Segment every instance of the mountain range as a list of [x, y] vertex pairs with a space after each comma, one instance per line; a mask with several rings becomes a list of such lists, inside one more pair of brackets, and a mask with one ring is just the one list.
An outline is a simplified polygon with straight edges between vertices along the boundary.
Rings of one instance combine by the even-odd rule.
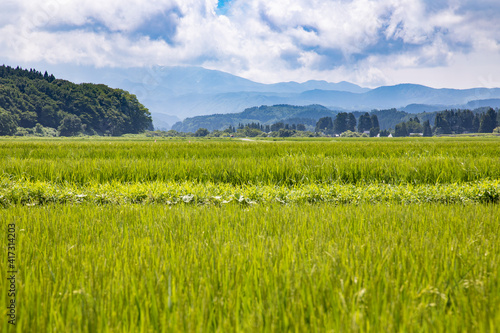
[[475, 88], [462, 90], [458, 89], [437, 89], [417, 84], [401, 84], [370, 89], [346, 82], [333, 83], [325, 81], [285, 82], [270, 84], [259, 83], [224, 72], [197, 67], [153, 67], [147, 68], [111, 69], [80, 68], [74, 72], [73, 81], [103, 83], [110, 86], [127, 90], [136, 95], [141, 103], [151, 111], [155, 128], [169, 129], [176, 121], [195, 116], [217, 114], [238, 113], [255, 106], [285, 104], [301, 106], [319, 104], [333, 110], [344, 111], [370, 111], [376, 109], [396, 108], [411, 113], [429, 112], [455, 108], [477, 108], [485, 106], [500, 107], [500, 89]]

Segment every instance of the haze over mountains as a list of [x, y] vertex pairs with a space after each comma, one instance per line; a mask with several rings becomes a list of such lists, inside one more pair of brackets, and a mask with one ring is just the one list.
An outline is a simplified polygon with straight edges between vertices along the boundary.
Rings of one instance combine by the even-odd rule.
[[333, 83], [324, 81], [308, 81], [303, 83], [287, 82], [272, 84], [262, 84], [224, 72], [196, 67], [155, 67], [147, 69], [142, 68], [120, 69], [96, 69], [80, 68], [79, 78], [74, 80], [103, 83], [130, 91], [151, 111], [156, 128], [169, 128], [177, 121], [193, 116], [242, 112], [246, 108], [263, 105], [287, 104], [300, 106], [319, 104], [334, 110], [359, 111], [394, 108], [412, 113], [437, 111], [452, 108], [476, 108], [485, 106], [500, 107], [500, 89], [477, 88], [464, 90], [454, 89], [436, 89], [416, 84], [401, 84], [393, 86], [385, 86], [374, 89], [367, 89], [348, 82]]

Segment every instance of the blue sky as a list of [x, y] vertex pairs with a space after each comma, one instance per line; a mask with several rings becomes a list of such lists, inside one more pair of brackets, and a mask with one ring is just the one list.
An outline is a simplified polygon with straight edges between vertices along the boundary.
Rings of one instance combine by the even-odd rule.
[[227, 11], [230, 5], [231, 0], [219, 0], [217, 6], [217, 12], [219, 15], [223, 15], [227, 14]]
[[0, 63], [36, 67], [47, 65], [68, 68], [75, 66], [84, 66], [123, 68], [136, 67], [189, 65], [221, 70], [260, 82], [301, 81], [320, 79], [332, 82], [347, 81], [370, 87], [409, 82], [438, 87], [466, 88], [471, 87], [500, 87], [500, 2], [496, 0], [285, 0], [160, 0], [145, 2], [138, 0], [89, 0], [82, 2], [55, 0], [44, 2], [33, 0], [4, 0], [0, 17]]

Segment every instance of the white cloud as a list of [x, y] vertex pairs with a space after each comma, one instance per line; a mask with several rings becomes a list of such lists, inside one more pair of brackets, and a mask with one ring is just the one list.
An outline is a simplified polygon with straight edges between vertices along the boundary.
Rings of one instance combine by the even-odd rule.
[[[347, 80], [371, 86], [388, 83], [411, 82], [440, 85], [448, 82], [451, 86], [465, 85], [469, 82], [479, 82], [470, 76], [496, 75], [500, 49], [500, 21], [496, 18], [500, 12], [500, 4], [492, 0], [483, 1], [479, 4], [470, 0], [284, 0], [276, 1], [254, 0], [234, 0], [226, 6], [225, 15], [216, 15], [217, 0], [154, 0], [145, 2], [140, 0], [90, 0], [82, 2], [67, 0], [51, 0], [44, 2], [33, 0], [7, 0], [0, 14], [0, 58], [15, 62], [41, 62], [126, 67], [154, 65], [201, 65], [209, 68], [223, 70], [263, 82], [291, 80], [324, 79], [331, 81]], [[462, 65], [477, 70], [467, 70], [462, 83], [456, 80], [456, 73]], [[491, 68], [485, 67], [479, 55], [486, 57]], [[454, 78], [447, 81], [445, 73]], [[431, 73], [442, 73], [439, 78]]]

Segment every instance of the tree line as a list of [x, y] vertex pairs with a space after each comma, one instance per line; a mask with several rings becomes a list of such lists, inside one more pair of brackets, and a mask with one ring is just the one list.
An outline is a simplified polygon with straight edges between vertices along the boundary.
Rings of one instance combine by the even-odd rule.
[[339, 112], [334, 119], [330, 117], [323, 117], [318, 120], [313, 131], [307, 131], [305, 124], [290, 124], [283, 122], [277, 122], [269, 125], [265, 125], [255, 122], [245, 124], [241, 123], [236, 126], [230, 126], [224, 131], [215, 130], [211, 132], [201, 127], [193, 136], [246, 136], [250, 137], [263, 136], [275, 136], [279, 137], [332, 135], [347, 136], [388, 136], [403, 137], [411, 135], [429, 137], [434, 135], [447, 134], [478, 133], [487, 133], [500, 132], [500, 113], [490, 107], [486, 112], [480, 113], [467, 110], [447, 110], [436, 113], [434, 126], [431, 126], [430, 120], [421, 121], [418, 116], [412, 117], [407, 121], [398, 123], [393, 130], [380, 130], [377, 114], [365, 112], [356, 120], [354, 113]]
[[447, 134], [482, 133], [492, 133], [495, 131], [500, 132], [500, 111], [498, 112], [492, 108], [488, 108], [487, 112], [474, 112], [470, 110], [447, 110], [436, 113], [434, 125], [432, 129], [428, 120], [421, 125], [418, 117], [412, 118], [408, 121], [399, 123], [395, 127], [394, 135], [398, 137], [408, 136], [414, 133], [418, 133], [424, 136], [429, 136]]

